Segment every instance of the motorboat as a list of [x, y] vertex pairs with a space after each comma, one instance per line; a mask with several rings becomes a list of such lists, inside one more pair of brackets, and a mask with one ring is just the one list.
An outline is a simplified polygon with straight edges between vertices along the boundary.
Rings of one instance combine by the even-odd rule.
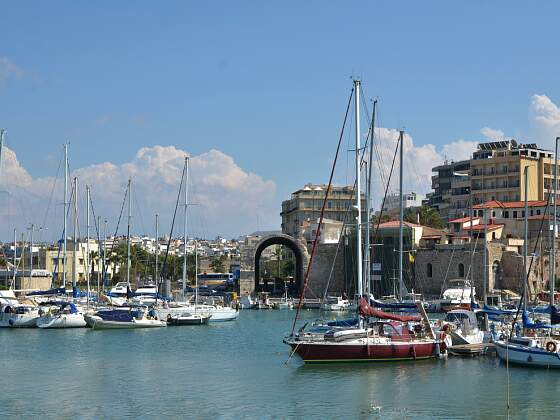
[[41, 308], [39, 317], [36, 321], [36, 326], [39, 328], [82, 328], [87, 326], [83, 313], [80, 312], [74, 303], [64, 302], [54, 309], [50, 308], [44, 313]]
[[249, 294], [244, 294], [240, 299], [239, 305], [241, 309], [253, 309], [256, 305], [256, 300]]
[[272, 309], [274, 306], [271, 302], [269, 298], [268, 293], [261, 293], [261, 296], [257, 300], [256, 307], [261, 310], [264, 309]]
[[153, 316], [155, 314], [147, 315], [145, 310], [141, 308], [124, 308], [122, 309], [110, 309], [97, 311], [93, 314], [86, 314], [84, 317], [87, 325], [93, 329], [126, 329], [147, 328], [166, 327], [168, 322], [160, 320]]
[[280, 301], [274, 304], [275, 309], [284, 310], [289, 310], [293, 309], [294, 305], [293, 301], [291, 300], [285, 299], [281, 299]]
[[343, 297], [337, 297], [329, 296], [325, 302], [321, 304], [321, 310], [326, 311], [331, 311], [338, 312], [347, 311], [352, 309], [352, 305], [349, 300]]
[[294, 305], [293, 300], [288, 298], [288, 292], [286, 286], [284, 295], [280, 300], [279, 302], [275, 303], [274, 307], [275, 309], [284, 310], [289, 310], [293, 309]]
[[154, 283], [150, 282], [150, 283], [145, 284], [134, 291], [134, 295], [131, 299], [133, 303], [143, 305], [148, 305], [154, 304], [157, 298], [158, 291], [157, 287]]
[[442, 330], [449, 334], [452, 341], [452, 345], [475, 344], [479, 344], [483, 342], [484, 338], [484, 332], [479, 329], [477, 320], [474, 312], [460, 309], [456, 310], [452, 310], [447, 313], [442, 325]]
[[463, 279], [455, 279], [450, 281], [450, 287], [445, 290], [442, 295], [442, 299], [440, 301], [440, 307], [442, 311], [447, 312], [456, 309], [471, 309], [471, 293], [475, 296], [475, 289], [471, 285], [470, 281]]
[[21, 303], [21, 302], [15, 305], [8, 305], [4, 306], [0, 317], [0, 327], [23, 328], [32, 328], [36, 327], [36, 322], [39, 317], [39, 309], [37, 305], [33, 303]]
[[211, 315], [208, 313], [202, 313], [184, 312], [179, 315], [171, 316], [170, 314], [167, 318], [167, 324], [177, 326], [184, 325], [199, 325], [208, 324], [209, 320], [211, 319]]

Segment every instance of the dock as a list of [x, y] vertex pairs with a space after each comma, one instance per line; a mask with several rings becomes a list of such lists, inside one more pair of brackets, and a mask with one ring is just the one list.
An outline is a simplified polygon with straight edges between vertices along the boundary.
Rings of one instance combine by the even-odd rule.
[[457, 345], [449, 347], [449, 353], [456, 356], [469, 357], [475, 357], [477, 356], [493, 354], [495, 351], [494, 345], [491, 343], [481, 343], [479, 344], [469, 344]]

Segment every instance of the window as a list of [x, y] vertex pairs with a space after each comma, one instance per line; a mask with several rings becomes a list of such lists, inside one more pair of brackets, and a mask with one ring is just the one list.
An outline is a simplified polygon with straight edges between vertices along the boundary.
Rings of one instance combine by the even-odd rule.
[[530, 212], [530, 216], [533, 216], [534, 215], [534, 211], [532, 209]]
[[541, 210], [539, 209], [537, 209], [536, 212], [537, 215], [541, 215]]
[[521, 217], [524, 218], [525, 217], [525, 213], [524, 209], [521, 213]]
[[504, 211], [503, 216], [505, 218], [509, 218], [509, 211]]
[[428, 278], [432, 278], [432, 265], [433, 264], [429, 263], [427, 265], [427, 276]]
[[492, 216], [493, 218], [496, 217], [496, 212], [494, 211], [492, 211]]
[[465, 274], [464, 264], [462, 263], [460, 263], [458, 267], [459, 277], [464, 278]]
[[492, 240], [496, 239], [496, 233], [494, 232], [492, 232]]
[[516, 219], [517, 219], [518, 215], [518, 212], [517, 211], [513, 211], [513, 218]]

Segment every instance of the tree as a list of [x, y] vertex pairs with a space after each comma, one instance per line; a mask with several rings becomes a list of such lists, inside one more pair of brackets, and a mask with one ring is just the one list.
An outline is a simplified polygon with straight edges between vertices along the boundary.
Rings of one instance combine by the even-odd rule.
[[391, 221], [391, 217], [390, 216], [386, 214], [381, 214], [383, 215], [378, 215], [373, 217], [373, 225], [376, 226], [377, 226], [377, 224], [385, 223], [386, 222]]
[[440, 229], [443, 227], [443, 222], [439, 213], [435, 208], [424, 205], [420, 207], [409, 208], [405, 211], [404, 220], [411, 223], [418, 223], [419, 218], [419, 224], [430, 227]]
[[214, 272], [219, 273], [223, 273], [225, 270], [225, 265], [226, 257], [225, 255], [221, 255], [221, 256], [216, 258], [216, 257], [212, 258], [211, 263], [210, 261], [210, 266], [213, 271]]

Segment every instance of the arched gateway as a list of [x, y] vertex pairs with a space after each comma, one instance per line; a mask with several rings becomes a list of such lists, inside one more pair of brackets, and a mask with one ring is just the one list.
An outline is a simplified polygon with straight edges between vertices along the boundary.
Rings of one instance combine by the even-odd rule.
[[299, 292], [303, 285], [304, 277], [309, 258], [306, 247], [298, 240], [286, 234], [273, 234], [263, 237], [258, 243], [255, 250], [254, 267], [255, 291], [259, 291], [260, 275], [260, 258], [263, 250], [272, 245], [283, 245], [290, 249], [294, 254], [296, 262], [295, 267], [295, 279]]

